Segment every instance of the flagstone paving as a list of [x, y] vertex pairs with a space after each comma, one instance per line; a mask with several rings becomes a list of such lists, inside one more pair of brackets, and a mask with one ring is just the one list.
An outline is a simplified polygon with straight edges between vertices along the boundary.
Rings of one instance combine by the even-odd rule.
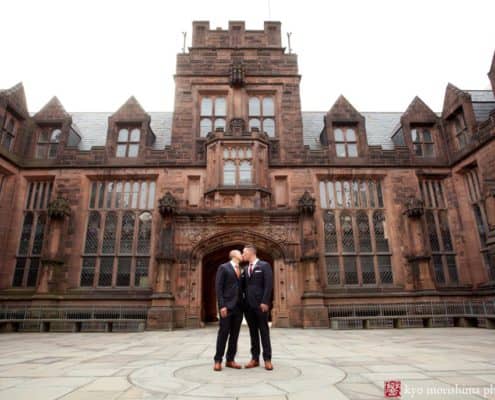
[[[271, 329], [274, 371], [267, 371], [262, 368], [236, 370], [224, 368], [220, 373], [212, 371], [216, 331], [215, 326], [201, 329], [166, 332], [119, 333], [20, 333], [0, 335], [0, 399], [68, 400], [131, 399], [203, 400], [214, 399], [298, 399], [305, 400], [384, 399], [384, 381], [400, 381], [401, 399], [495, 399], [495, 331], [475, 328], [442, 328], [339, 331], [331, 330]], [[249, 333], [244, 325], [241, 331], [237, 361], [243, 364], [249, 360]]]

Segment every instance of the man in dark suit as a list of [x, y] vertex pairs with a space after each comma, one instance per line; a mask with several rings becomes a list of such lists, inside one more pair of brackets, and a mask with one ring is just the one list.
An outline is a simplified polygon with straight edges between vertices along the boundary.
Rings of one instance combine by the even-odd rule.
[[251, 368], [259, 366], [260, 346], [260, 335], [263, 348], [263, 357], [266, 370], [272, 370], [273, 366], [271, 362], [271, 347], [268, 322], [271, 299], [273, 287], [273, 276], [272, 269], [269, 263], [258, 259], [256, 253], [256, 248], [251, 245], [246, 245], [243, 250], [243, 260], [250, 263], [243, 273], [243, 286], [246, 318], [249, 328], [251, 344], [251, 359], [249, 363], [245, 365], [245, 368]]
[[240, 369], [241, 365], [237, 364], [234, 360], [237, 350], [237, 343], [241, 324], [243, 319], [242, 306], [242, 290], [241, 273], [239, 264], [242, 260], [242, 256], [240, 250], [232, 250], [229, 255], [230, 261], [219, 266], [216, 275], [215, 285], [219, 311], [220, 315], [219, 327], [216, 346], [216, 353], [214, 357], [214, 371], [221, 371], [222, 367], [221, 365], [225, 350], [226, 344], [228, 338], [228, 347], [226, 357], [226, 367]]

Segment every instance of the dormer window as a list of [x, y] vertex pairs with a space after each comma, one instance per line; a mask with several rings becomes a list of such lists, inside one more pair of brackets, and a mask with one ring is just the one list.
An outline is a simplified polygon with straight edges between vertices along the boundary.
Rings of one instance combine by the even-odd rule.
[[249, 129], [256, 128], [261, 132], [265, 133], [270, 137], [275, 137], [275, 121], [274, 117], [275, 115], [274, 100], [272, 96], [254, 96], [249, 98]]
[[4, 119], [4, 123], [0, 132], [0, 145], [4, 148], [9, 151], [11, 150], [14, 142], [16, 132], [18, 127], [18, 123], [15, 118], [11, 115], [7, 113]]
[[252, 183], [252, 151], [250, 148], [238, 147], [230, 147], [223, 150], [223, 160], [224, 164], [223, 173], [223, 184], [227, 186], [236, 185], [246, 185]]
[[355, 130], [353, 127], [344, 127], [340, 126], [334, 129], [334, 136], [335, 140], [336, 152], [337, 157], [358, 157], [357, 146], [357, 138]]
[[462, 111], [460, 111], [454, 116], [453, 121], [454, 133], [457, 140], [458, 148], [461, 149], [467, 145], [468, 141], [468, 132], [466, 122]]
[[59, 143], [61, 135], [61, 130], [58, 128], [44, 128], [39, 132], [38, 139], [36, 150], [36, 155], [35, 155], [37, 159], [52, 159], [56, 158]]
[[127, 128], [121, 128], [118, 133], [118, 137], [116, 157], [137, 157], [139, 152], [140, 133], [140, 129], [136, 128], [129, 129]]
[[206, 137], [210, 132], [214, 131], [218, 128], [225, 130], [227, 109], [226, 104], [226, 98], [222, 96], [210, 96], [201, 98], [200, 119], [200, 137]]
[[434, 143], [432, 133], [429, 128], [424, 128], [416, 127], [411, 129], [411, 137], [413, 145], [414, 155], [421, 157], [432, 157], [435, 155], [434, 148]]

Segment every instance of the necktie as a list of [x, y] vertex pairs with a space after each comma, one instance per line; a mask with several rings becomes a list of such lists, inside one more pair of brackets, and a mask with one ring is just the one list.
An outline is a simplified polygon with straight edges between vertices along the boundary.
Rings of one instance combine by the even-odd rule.
[[238, 279], [240, 274], [239, 267], [238, 265], [237, 265], [235, 265], [235, 272], [237, 276]]
[[249, 276], [253, 275], [252, 274], [253, 268], [253, 263], [250, 263], [249, 266]]

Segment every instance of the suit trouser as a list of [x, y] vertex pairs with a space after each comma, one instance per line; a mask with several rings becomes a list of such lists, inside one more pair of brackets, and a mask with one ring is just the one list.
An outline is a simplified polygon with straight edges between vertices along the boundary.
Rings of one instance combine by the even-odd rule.
[[214, 357], [214, 362], [221, 362], [225, 351], [226, 344], [228, 338], [228, 345], [226, 357], [226, 361], [234, 361], [237, 350], [237, 346], [238, 338], [243, 317], [242, 311], [238, 308], [232, 311], [228, 310], [228, 315], [224, 318], [220, 317], [218, 335], [217, 333], [216, 353]]
[[252, 308], [248, 305], [245, 312], [250, 334], [252, 359], [259, 361], [260, 353], [260, 335], [261, 337], [261, 343], [263, 347], [263, 358], [265, 362], [271, 360], [272, 354], [268, 322], [269, 312], [263, 312], [258, 308]]

